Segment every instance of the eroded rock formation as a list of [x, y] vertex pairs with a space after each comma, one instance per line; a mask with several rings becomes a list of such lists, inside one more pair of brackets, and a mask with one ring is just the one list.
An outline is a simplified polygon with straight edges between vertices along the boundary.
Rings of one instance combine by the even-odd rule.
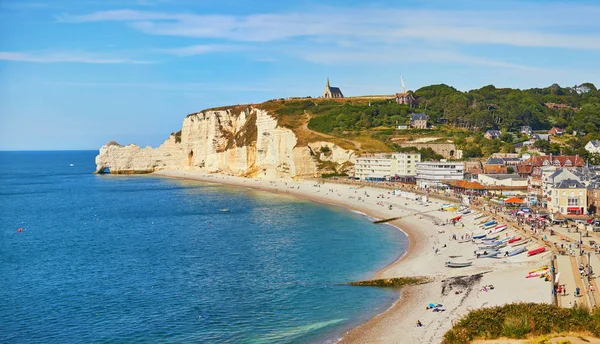
[[96, 159], [96, 172], [121, 174], [148, 173], [163, 169], [200, 170], [210, 172], [269, 179], [304, 176], [319, 176], [321, 172], [335, 170], [339, 172], [352, 166], [354, 162], [354, 152], [343, 149], [330, 142], [315, 142], [302, 146], [297, 146], [297, 138], [292, 130], [278, 126], [276, 118], [269, 115], [267, 111], [251, 107], [243, 108], [235, 107], [230, 109], [205, 111], [188, 115], [184, 120], [181, 131], [173, 134], [158, 148], [142, 148], [136, 145], [123, 146], [115, 142], [110, 142], [102, 147]]

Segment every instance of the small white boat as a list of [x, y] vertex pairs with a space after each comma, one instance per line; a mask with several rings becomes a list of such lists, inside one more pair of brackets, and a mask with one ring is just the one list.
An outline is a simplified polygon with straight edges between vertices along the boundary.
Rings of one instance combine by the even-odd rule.
[[527, 250], [526, 246], [522, 246], [510, 251], [508, 251], [507, 254], [510, 257], [514, 256], [527, 251]]
[[512, 247], [516, 247], [524, 245], [529, 242], [530, 242], [531, 239], [525, 239], [527, 240], [523, 240], [515, 242], [509, 245]]
[[462, 263], [447, 261], [445, 264], [446, 267], [457, 268], [467, 267], [472, 265], [472, 262], [466, 262]]
[[224, 209], [220, 209], [220, 212], [230, 212], [230, 209], [226, 208], [222, 208]]
[[493, 250], [484, 250], [480, 251], [476, 251], [475, 254], [477, 257], [478, 258], [489, 258], [498, 256], [500, 253], [499, 251]]
[[69, 166], [71, 167], [75, 166], [72, 162]]
[[486, 216], [485, 214], [481, 213], [479, 214], [478, 214], [475, 216], [474, 217], [475, 221], [477, 219], [483, 218], [482, 217]]

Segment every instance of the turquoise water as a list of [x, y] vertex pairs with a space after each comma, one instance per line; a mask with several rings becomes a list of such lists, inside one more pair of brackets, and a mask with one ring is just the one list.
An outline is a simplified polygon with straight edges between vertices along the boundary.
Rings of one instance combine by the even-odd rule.
[[[339, 208], [300, 200], [292, 197], [210, 184], [145, 176], [93, 175], [95, 151], [73, 152], [0, 152], [0, 343], [112, 343], [116, 342], [255, 343], [313, 343], [334, 342], [343, 332], [389, 307], [397, 295], [389, 290], [345, 286], [344, 282], [372, 277], [372, 273], [396, 259], [407, 248], [407, 238], [391, 226], [375, 226], [364, 217]], [[218, 212], [222, 208], [232, 209], [229, 213]]]

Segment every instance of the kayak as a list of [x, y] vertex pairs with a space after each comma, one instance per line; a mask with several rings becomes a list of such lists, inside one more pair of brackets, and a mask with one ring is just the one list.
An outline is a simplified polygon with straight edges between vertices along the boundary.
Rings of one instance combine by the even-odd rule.
[[490, 234], [494, 234], [499, 233], [507, 229], [507, 225], [500, 225], [502, 226], [497, 226], [496, 228], [492, 230]]
[[532, 273], [539, 272], [545, 270], [549, 269], [548, 268], [548, 266], [546, 265], [542, 266], [542, 267], [529, 271], [530, 275]]
[[462, 216], [460, 215], [458, 216], [457, 216], [453, 218], [450, 219], [450, 221], [458, 221], [460, 220]]
[[479, 234], [475, 234], [471, 237], [474, 239], [481, 239], [486, 237], [487, 233], [481, 233]]
[[543, 252], [545, 251], [545, 247], [541, 247], [528, 251], [528, 256], [532, 256]]
[[529, 239], [525, 239], [527, 240], [524, 240], [512, 243], [511, 246], [514, 247], [526, 244], [527, 243], [531, 240]]
[[520, 240], [521, 240], [521, 237], [516, 237], [518, 238], [513, 238], [508, 241], [509, 244], [511, 244]]

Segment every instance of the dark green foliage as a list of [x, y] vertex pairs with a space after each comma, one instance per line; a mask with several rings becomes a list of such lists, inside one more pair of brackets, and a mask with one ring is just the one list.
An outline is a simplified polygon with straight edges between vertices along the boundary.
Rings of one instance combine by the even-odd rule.
[[529, 303], [520, 303], [474, 310], [458, 321], [444, 336], [442, 344], [451, 344], [468, 343], [476, 339], [495, 339], [501, 337], [520, 339], [530, 335], [538, 336], [546, 334], [572, 331], [577, 332], [590, 332], [596, 336], [600, 335], [600, 311], [596, 310], [592, 315], [584, 307], [566, 308], [560, 308], [554, 305]]
[[369, 104], [356, 104], [333, 102], [329, 103], [323, 102], [310, 111], [315, 115], [309, 122], [309, 128], [316, 131], [327, 133], [331, 133], [335, 129], [343, 131], [346, 130], [359, 130], [382, 126], [396, 126], [396, 124], [406, 124], [409, 118], [408, 114], [415, 111], [409, 111], [408, 106], [396, 104], [394, 100], [383, 100], [381, 101], [373, 101]]
[[336, 172], [332, 173], [323, 173], [321, 177], [325, 179], [329, 178], [340, 177], [348, 177], [348, 174], [346, 173], [341, 173]]
[[438, 154], [431, 148], [426, 148], [418, 149], [415, 147], [401, 147], [397, 146], [395, 147], [399, 152], [408, 153], [420, 153], [421, 155], [421, 161], [434, 161], [439, 160], [444, 158], [442, 155]]
[[407, 285], [411, 285], [424, 284], [429, 282], [429, 279], [422, 277], [401, 277], [399, 278], [381, 279], [353, 282], [347, 283], [354, 286], [364, 286], [387, 287], [401, 287]]
[[[417, 90], [414, 94], [418, 101], [418, 106], [416, 110], [426, 112], [434, 122], [437, 118], [445, 118], [449, 124], [461, 127], [476, 127], [482, 130], [493, 129], [504, 129], [517, 132], [520, 126], [528, 125], [537, 130], [548, 129], [555, 125], [563, 128], [567, 127], [567, 132], [574, 130], [590, 132], [600, 125], [600, 92], [591, 84], [585, 84], [591, 88], [589, 92], [580, 95], [572, 88], [562, 88], [556, 84], [546, 88], [538, 88], [525, 90], [511, 89], [498, 89], [491, 85], [467, 92], [462, 92], [444, 84], [428, 86]], [[571, 107], [581, 109], [577, 111], [573, 109], [549, 109], [544, 103], [566, 104]], [[502, 141], [507, 142], [503, 136]]]

